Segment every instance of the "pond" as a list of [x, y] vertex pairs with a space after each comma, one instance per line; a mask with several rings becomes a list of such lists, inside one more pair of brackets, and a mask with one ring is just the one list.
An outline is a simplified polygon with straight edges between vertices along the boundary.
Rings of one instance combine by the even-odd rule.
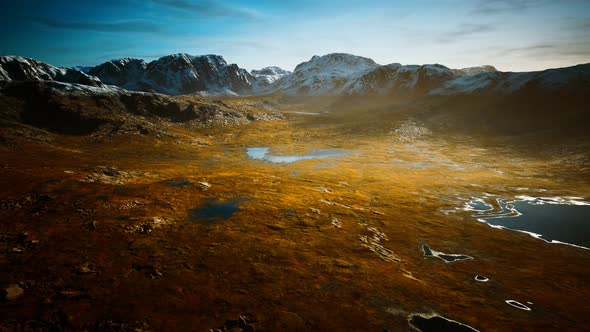
[[414, 327], [420, 331], [425, 332], [438, 332], [442, 331], [457, 332], [477, 332], [477, 330], [465, 324], [436, 315], [431, 316], [427, 316], [416, 314], [417, 315], [412, 315], [409, 319], [410, 324]]
[[462, 260], [473, 259], [473, 257], [467, 255], [461, 254], [448, 254], [431, 249], [431, 247], [427, 244], [423, 244], [422, 247], [423, 255], [426, 257], [435, 257], [440, 259], [447, 263], [458, 261]]
[[320, 149], [312, 150], [309, 154], [293, 155], [269, 155], [270, 148], [266, 147], [253, 147], [251, 148], [247, 148], [246, 151], [247, 155], [252, 159], [266, 161], [272, 163], [291, 163], [302, 160], [306, 160], [319, 159], [342, 156], [350, 153], [344, 150], [334, 149]]
[[182, 179], [182, 180], [175, 182], [166, 184], [169, 186], [174, 187], [192, 186], [194, 184], [186, 179]]
[[211, 225], [231, 218], [234, 214], [240, 210], [240, 206], [246, 199], [241, 197], [228, 200], [219, 200], [211, 198], [206, 200], [199, 206], [189, 210], [189, 217], [194, 221], [207, 225]]
[[510, 229], [523, 232], [552, 243], [563, 243], [586, 248], [590, 248], [590, 203], [584, 201], [577, 197], [542, 197], [516, 196], [515, 200], [497, 199], [495, 208], [491, 208], [492, 204], [484, 203], [481, 199], [473, 200], [468, 205], [476, 212], [473, 216], [478, 220], [487, 223], [493, 227]]

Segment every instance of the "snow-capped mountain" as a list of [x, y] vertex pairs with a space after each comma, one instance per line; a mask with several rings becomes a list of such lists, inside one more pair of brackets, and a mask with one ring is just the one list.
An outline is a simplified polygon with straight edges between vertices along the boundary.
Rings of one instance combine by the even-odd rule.
[[282, 77], [286, 75], [291, 74], [291, 72], [276, 66], [270, 66], [257, 70], [253, 70], [249, 73], [256, 78], [256, 84], [260, 87], [266, 87]]
[[415, 65], [403, 65], [396, 63], [382, 66], [369, 59], [348, 54], [333, 53], [321, 57], [315, 56], [309, 61], [298, 65], [293, 73], [284, 76], [268, 86], [267, 91], [298, 95], [382, 95], [401, 96], [434, 95], [507, 94], [515, 94], [520, 92], [573, 91], [581, 90], [590, 92], [590, 64], [546, 70], [539, 72], [501, 72], [492, 66], [484, 66], [459, 69], [451, 69], [439, 64]]
[[304, 95], [331, 95], [340, 94], [344, 86], [352, 80], [380, 66], [372, 60], [368, 58], [341, 53], [333, 53], [322, 56], [313, 56], [309, 61], [299, 64], [292, 73], [282, 77], [269, 86], [268, 91], [278, 91], [289, 94]]
[[499, 71], [493, 66], [489, 65], [484, 65], [482, 66], [470, 67], [458, 69], [452, 69], [452, 71], [455, 75], [460, 76], [469, 76], [478, 74], [482, 73], [493, 72]]
[[559, 92], [586, 91], [590, 94], [590, 63], [570, 67], [544, 70], [535, 72], [494, 72], [482, 73], [471, 76], [459, 76], [442, 84], [441, 86], [433, 88], [430, 92], [431, 95], [467, 95], [474, 94], [501, 95], [514, 94], [524, 92]]
[[33, 59], [17, 56], [0, 56], [0, 80], [7, 81], [54, 81], [66, 83], [73, 83], [96, 87], [101, 87], [105, 85], [97, 78], [84, 73], [74, 68], [62, 68], [53, 66]]
[[372, 95], [377, 94], [384, 95], [409, 94], [422, 93], [440, 85], [445, 82], [455, 77], [452, 71], [448, 68], [439, 64], [419, 65], [407, 65], [403, 66], [398, 63], [381, 66], [366, 73], [350, 81], [343, 89], [341, 93], [353, 95]]
[[214, 94], [230, 94], [249, 93], [252, 89], [253, 76], [245, 70], [240, 68], [235, 64], [228, 64], [222, 56], [214, 55], [193, 56], [188, 54], [180, 53], [162, 57], [149, 63], [139, 59], [126, 59], [112, 60], [93, 68], [89, 72], [97, 76], [103, 81], [121, 86], [131, 90], [152, 91], [174, 95], [201, 93]]
[[333, 53], [321, 57], [317, 56], [312, 57], [310, 61], [301, 64], [296, 67], [293, 73], [284, 76], [269, 86], [268, 90], [297, 95], [326, 95], [349, 94], [357, 95], [372, 94], [387, 94], [424, 92], [433, 87], [438, 86], [454, 77], [452, 70], [444, 66], [436, 64], [432, 65], [409, 65], [403, 66], [397, 63], [381, 66], [370, 59], [349, 54]]
[[0, 56], [0, 81], [42, 81], [60, 90], [115, 93], [120, 92], [122, 88], [129, 90], [150, 91], [173, 95], [188, 94], [215, 95], [256, 94], [278, 92], [295, 95], [389, 95], [393, 96], [442, 95], [504, 95], [530, 91], [534, 93], [584, 91], [590, 93], [590, 64], [532, 72], [501, 72], [490, 66], [473, 67], [456, 70], [438, 64], [422, 65], [403, 65], [396, 63], [382, 66], [367, 58], [341, 53], [334, 53], [323, 56], [314, 56], [309, 61], [299, 64], [292, 73], [277, 67], [267, 67], [250, 73], [234, 64], [229, 64], [219, 55], [194, 56], [186, 54], [173, 54], [148, 63], [140, 59], [127, 58], [109, 61], [83, 72], [75, 68], [60, 68], [32, 59], [16, 56]]
[[147, 64], [143, 59], [125, 58], [108, 61], [95, 67], [88, 68], [87, 73], [100, 78], [103, 83], [115, 85], [132, 90], [137, 88], [136, 83], [138, 83], [144, 74]]

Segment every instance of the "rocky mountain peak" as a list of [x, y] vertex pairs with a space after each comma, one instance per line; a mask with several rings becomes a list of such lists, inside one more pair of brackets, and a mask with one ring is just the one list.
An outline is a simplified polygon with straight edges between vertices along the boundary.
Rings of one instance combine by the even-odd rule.
[[367, 58], [345, 53], [331, 53], [323, 56], [314, 56], [308, 61], [300, 64], [295, 68], [294, 72], [305, 70], [310, 71], [316, 70], [317, 71], [325, 71], [329, 70], [336, 71], [343, 73], [361, 71], [379, 66], [371, 59]]
[[136, 59], [130, 59], [126, 61], [114, 60], [105, 63], [93, 68], [89, 71], [107, 82], [121, 86], [131, 90], [152, 91], [173, 95], [201, 93], [224, 94], [234, 94], [247, 92], [251, 91], [253, 77], [246, 71], [240, 68], [235, 64], [228, 64], [222, 56], [211, 54], [196, 56], [185, 53], [178, 53], [161, 57], [149, 63]]
[[62, 68], [53, 66], [43, 62], [28, 58], [17, 56], [0, 56], [0, 80], [9, 81], [56, 81], [66, 83], [74, 83], [98, 87], [103, 86], [103, 83], [97, 78], [82, 72], [74, 68]]
[[453, 73], [458, 76], [469, 76], [478, 74], [483, 73], [495, 72], [499, 71], [493, 66], [489, 65], [484, 65], [482, 66], [470, 67], [458, 69], [452, 69]]

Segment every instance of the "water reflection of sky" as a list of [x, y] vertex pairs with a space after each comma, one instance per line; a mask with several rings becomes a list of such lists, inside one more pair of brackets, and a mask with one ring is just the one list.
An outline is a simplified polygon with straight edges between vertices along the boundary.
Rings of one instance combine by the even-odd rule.
[[348, 154], [348, 152], [343, 150], [333, 149], [322, 149], [314, 150], [307, 154], [297, 155], [269, 155], [270, 148], [266, 147], [255, 147], [253, 148], [247, 148], [246, 152], [250, 158], [258, 160], [262, 160], [273, 163], [294, 163], [292, 162], [303, 160], [320, 159], [340, 156]]
[[468, 203], [470, 210], [475, 211], [474, 217], [493, 226], [526, 232], [536, 237], [541, 238], [549, 242], [560, 242], [590, 248], [590, 203], [582, 201], [578, 198], [563, 198], [559, 197], [539, 198], [520, 196], [514, 201], [498, 199], [496, 207], [480, 199], [475, 199]]

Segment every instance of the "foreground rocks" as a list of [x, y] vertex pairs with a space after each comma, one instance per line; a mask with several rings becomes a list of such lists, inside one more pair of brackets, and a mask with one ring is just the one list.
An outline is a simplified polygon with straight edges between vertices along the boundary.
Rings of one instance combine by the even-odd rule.
[[24, 290], [17, 284], [10, 284], [8, 285], [3, 287], [0, 291], [0, 297], [5, 300], [10, 301], [15, 300], [22, 296], [24, 294]]
[[82, 180], [84, 182], [94, 183], [117, 184], [124, 184], [135, 178], [140, 177], [146, 175], [146, 174], [142, 172], [130, 171], [122, 171], [115, 167], [102, 166], [93, 170], [86, 174]]

